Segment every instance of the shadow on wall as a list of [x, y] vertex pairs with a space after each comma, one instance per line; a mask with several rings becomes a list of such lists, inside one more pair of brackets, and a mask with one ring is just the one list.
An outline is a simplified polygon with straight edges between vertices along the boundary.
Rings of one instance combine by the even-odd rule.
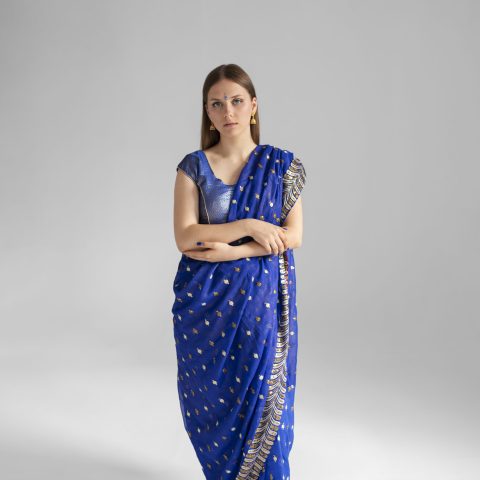
[[182, 480], [179, 476], [179, 472], [173, 470], [143, 471], [138, 466], [130, 465], [123, 463], [120, 457], [116, 463], [115, 459], [96, 457], [84, 452], [69, 451], [59, 447], [41, 445], [26, 442], [24, 446], [0, 444], [0, 461], [3, 479], [8, 480], [130, 480]]

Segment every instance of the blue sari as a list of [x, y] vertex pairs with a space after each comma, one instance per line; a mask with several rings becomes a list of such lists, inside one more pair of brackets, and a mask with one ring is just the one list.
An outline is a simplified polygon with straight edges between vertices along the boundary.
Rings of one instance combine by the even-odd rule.
[[[289, 454], [294, 440], [294, 406], [297, 354], [297, 321], [295, 265], [293, 251], [288, 249], [278, 256], [273, 254], [221, 262], [210, 262], [192, 259], [182, 253], [174, 283], [175, 300], [172, 309], [178, 368], [177, 384], [183, 422], [207, 480], [253, 479], [286, 480], [290, 477]], [[243, 169], [234, 190], [229, 208], [227, 222], [248, 218], [255, 218], [281, 226], [300, 194], [307, 177], [302, 163], [292, 152], [265, 144], [256, 146]]]

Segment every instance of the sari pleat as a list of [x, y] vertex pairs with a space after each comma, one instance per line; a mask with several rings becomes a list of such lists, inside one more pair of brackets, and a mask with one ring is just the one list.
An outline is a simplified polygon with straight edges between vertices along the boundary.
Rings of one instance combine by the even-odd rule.
[[[207, 480], [290, 479], [289, 455], [294, 440], [294, 408], [298, 335], [294, 252], [288, 248], [283, 254], [259, 256], [224, 262], [209, 262], [192, 259], [182, 254], [174, 282], [175, 299], [172, 310], [178, 369], [177, 384], [183, 422]], [[292, 152], [268, 145], [257, 145], [241, 173], [233, 193], [226, 222], [244, 218], [256, 218], [281, 226], [302, 191], [306, 178], [304, 165]]]

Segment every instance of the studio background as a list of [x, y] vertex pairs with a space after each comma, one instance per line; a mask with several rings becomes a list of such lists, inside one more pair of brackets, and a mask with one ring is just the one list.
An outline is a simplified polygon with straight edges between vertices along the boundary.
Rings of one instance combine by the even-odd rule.
[[261, 128], [261, 141], [292, 151], [303, 160], [308, 179], [303, 193], [304, 229], [303, 246], [295, 251], [299, 337], [294, 446], [291, 455], [292, 480], [475, 480], [480, 477], [479, 440], [479, 220], [479, 4], [473, 1], [194, 1], [0, 1], [0, 256], [1, 315], [0, 476], [5, 480], [78, 480], [201, 479], [201, 470], [182, 423], [176, 388], [176, 361], [172, 318], [173, 280], [180, 257], [173, 237], [173, 189], [177, 164], [186, 153], [200, 148], [201, 88], [206, 74], [221, 63], [237, 63], [250, 74], [257, 90]]

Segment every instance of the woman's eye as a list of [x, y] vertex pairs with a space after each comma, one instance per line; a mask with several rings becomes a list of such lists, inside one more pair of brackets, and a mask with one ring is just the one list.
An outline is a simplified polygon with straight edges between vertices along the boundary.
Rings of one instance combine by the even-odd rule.
[[[232, 101], [235, 102], [238, 100], [238, 103], [242, 103], [244, 101], [241, 99], [237, 98]], [[215, 107], [217, 107], [215, 106], [221, 103], [219, 102], [216, 102], [212, 103], [212, 106]]]

